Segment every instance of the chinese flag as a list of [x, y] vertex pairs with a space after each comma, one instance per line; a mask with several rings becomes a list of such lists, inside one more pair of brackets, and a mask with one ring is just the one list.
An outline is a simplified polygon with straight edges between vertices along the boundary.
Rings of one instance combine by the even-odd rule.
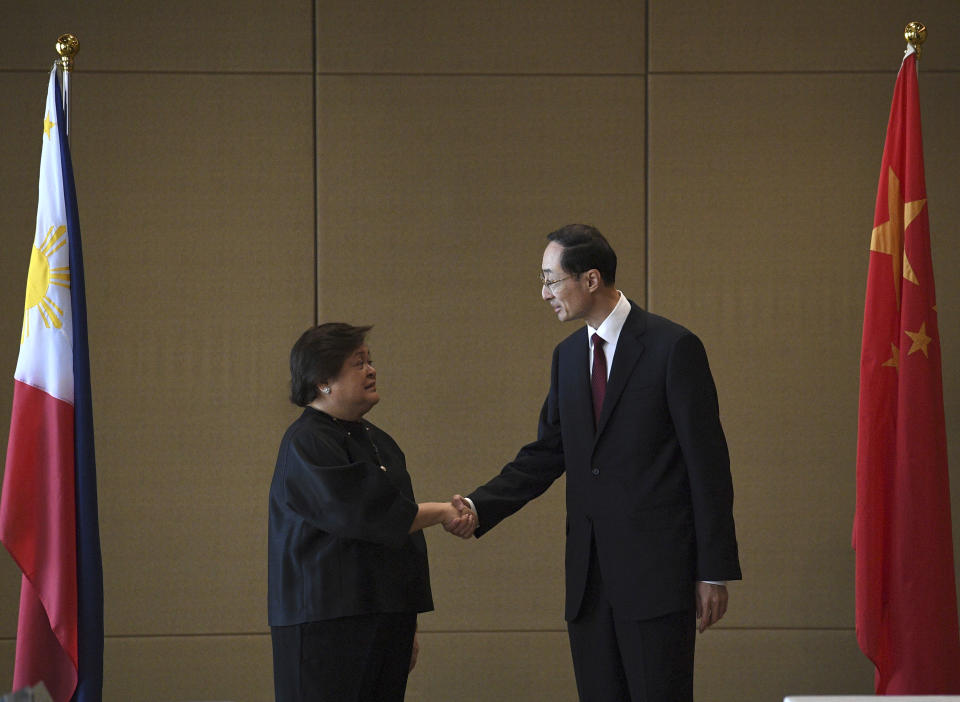
[[857, 493], [853, 540], [856, 556], [856, 629], [859, 646], [876, 666], [876, 694], [916, 695], [960, 693], [960, 652], [952, 540], [950, 497], [942, 387], [940, 338], [938, 328], [925, 183], [915, 53], [909, 48], [897, 78], [884, 147], [871, 242], [861, 355], [857, 469]]

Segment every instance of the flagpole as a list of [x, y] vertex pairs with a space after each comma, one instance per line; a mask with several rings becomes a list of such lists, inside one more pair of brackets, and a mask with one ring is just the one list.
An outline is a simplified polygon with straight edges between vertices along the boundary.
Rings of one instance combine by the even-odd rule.
[[61, 65], [62, 87], [62, 99], [66, 124], [66, 132], [69, 137], [70, 117], [69, 84], [69, 77], [73, 68], [74, 56], [79, 52], [79, 43], [77, 37], [71, 34], [62, 34], [58, 39], [55, 46], [60, 57], [57, 63]]
[[904, 31], [904, 37], [915, 52], [918, 60], [921, 58], [922, 46], [926, 39], [927, 35], [926, 27], [920, 22], [913, 21], [907, 24]]

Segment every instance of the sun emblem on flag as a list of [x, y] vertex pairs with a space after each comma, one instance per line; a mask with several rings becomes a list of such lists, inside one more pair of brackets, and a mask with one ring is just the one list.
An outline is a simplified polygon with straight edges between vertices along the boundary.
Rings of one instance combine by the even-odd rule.
[[[21, 341], [21, 345], [30, 335], [30, 311], [36, 308], [40, 319], [46, 328], [62, 329], [65, 310], [54, 299], [59, 296], [55, 291], [56, 287], [70, 289], [70, 275], [69, 264], [60, 266], [54, 265], [53, 259], [58, 259], [68, 254], [68, 249], [64, 249], [68, 241], [66, 225], [50, 226], [41, 244], [33, 248], [28, 276]], [[62, 249], [63, 253], [57, 255]]]

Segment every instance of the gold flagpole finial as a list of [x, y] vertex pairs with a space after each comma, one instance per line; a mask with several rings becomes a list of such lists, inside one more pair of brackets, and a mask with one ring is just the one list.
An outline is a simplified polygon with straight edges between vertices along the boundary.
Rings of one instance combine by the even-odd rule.
[[68, 72], [72, 70], [74, 56], [79, 52], [79, 43], [77, 37], [71, 34], [63, 34], [58, 39], [55, 46], [60, 57], [59, 61], [64, 71]]
[[906, 25], [904, 32], [904, 36], [907, 41], [914, 49], [919, 60], [922, 50], [922, 44], [926, 41], [927, 32], [926, 28], [922, 23], [914, 21]]

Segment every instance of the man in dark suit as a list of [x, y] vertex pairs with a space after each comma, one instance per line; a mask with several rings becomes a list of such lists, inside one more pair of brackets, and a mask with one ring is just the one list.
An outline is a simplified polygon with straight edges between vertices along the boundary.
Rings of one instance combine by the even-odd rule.
[[615, 287], [616, 255], [599, 230], [585, 225], [569, 225], [549, 234], [541, 268], [542, 295], [561, 321], [583, 320], [587, 324], [561, 342], [553, 352], [550, 389], [540, 415], [538, 439], [524, 447], [502, 472], [463, 500], [479, 515], [478, 537], [547, 489], [565, 470], [567, 475], [566, 618], [579, 695], [582, 702], [689, 702], [693, 696], [693, 656], [697, 618], [701, 632], [724, 616], [727, 605], [726, 581], [741, 578], [732, 510], [733, 494], [728, 452], [720, 422], [716, 391], [703, 345], [693, 333], [630, 302]]

